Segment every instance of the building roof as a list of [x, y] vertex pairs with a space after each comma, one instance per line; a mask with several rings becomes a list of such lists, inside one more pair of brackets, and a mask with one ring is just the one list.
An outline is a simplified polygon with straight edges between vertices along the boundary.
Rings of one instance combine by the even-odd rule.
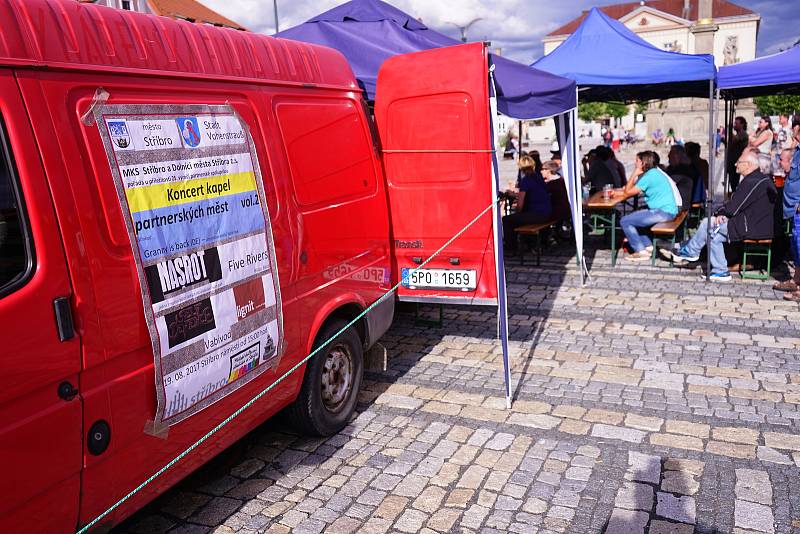
[[[601, 11], [610, 17], [619, 20], [635, 10], [645, 6], [674, 16], [683, 18], [684, 0], [648, 0], [644, 2], [630, 2], [598, 7]], [[726, 0], [713, 0], [712, 12], [714, 19], [729, 17], [755, 15], [755, 12]], [[589, 10], [584, 10], [580, 16], [546, 35], [545, 37], [568, 35], [574, 32], [581, 25]], [[699, 0], [690, 0], [690, 11], [687, 20], [697, 20]]]
[[196, 0], [146, 0], [154, 13], [159, 15], [188, 20], [193, 22], [204, 23], [220, 26], [224, 26], [240, 30], [246, 30], [246, 28], [231, 20], [217, 13]]

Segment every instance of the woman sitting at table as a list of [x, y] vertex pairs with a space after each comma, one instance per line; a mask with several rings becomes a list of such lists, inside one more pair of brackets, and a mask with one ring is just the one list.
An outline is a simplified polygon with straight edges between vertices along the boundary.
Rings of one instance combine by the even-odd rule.
[[672, 220], [678, 213], [681, 196], [671, 178], [658, 166], [658, 161], [655, 153], [651, 151], [637, 153], [636, 160], [636, 167], [626, 186], [613, 192], [615, 199], [623, 200], [643, 193], [647, 208], [638, 210], [620, 219], [620, 225], [633, 251], [626, 259], [633, 261], [648, 261], [652, 253], [652, 242], [648, 236], [639, 234], [639, 229], [648, 229], [655, 224]]
[[536, 162], [529, 156], [521, 156], [518, 163], [521, 173], [519, 184], [519, 191], [516, 202], [516, 213], [504, 216], [502, 220], [503, 224], [503, 236], [505, 249], [511, 253], [515, 253], [517, 244], [514, 234], [514, 228], [530, 224], [542, 223], [551, 220], [552, 208], [550, 196], [541, 173], [536, 171]]

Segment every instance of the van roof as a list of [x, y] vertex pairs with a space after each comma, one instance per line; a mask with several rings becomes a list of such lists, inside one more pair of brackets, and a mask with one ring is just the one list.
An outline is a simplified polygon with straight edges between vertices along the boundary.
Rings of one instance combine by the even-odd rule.
[[339, 52], [325, 47], [241, 31], [83, 3], [72, 0], [0, 0], [0, 66], [27, 66], [123, 72], [127, 71], [160, 75], [186, 75], [216, 79], [247, 80], [253, 82], [284, 82], [338, 87], [359, 90], [350, 66]]

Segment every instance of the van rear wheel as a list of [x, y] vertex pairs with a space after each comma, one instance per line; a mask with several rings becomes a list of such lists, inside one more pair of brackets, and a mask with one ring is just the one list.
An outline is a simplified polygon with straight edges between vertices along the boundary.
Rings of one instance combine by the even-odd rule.
[[[363, 374], [363, 350], [362, 341], [352, 325], [341, 333], [308, 361], [300, 393], [295, 401], [287, 410], [290, 421], [297, 429], [306, 434], [322, 436], [328, 436], [336, 433], [346, 425], [355, 408]], [[345, 320], [336, 320], [323, 327], [314, 343], [315, 350], [347, 324]]]

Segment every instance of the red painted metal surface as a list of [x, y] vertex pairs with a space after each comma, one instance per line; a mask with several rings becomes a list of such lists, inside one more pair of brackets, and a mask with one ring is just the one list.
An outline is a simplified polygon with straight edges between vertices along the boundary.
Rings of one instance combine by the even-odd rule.
[[[27, 202], [36, 216], [36, 246], [42, 248], [37, 274], [24, 289], [0, 300], [0, 315], [5, 325], [0, 339], [21, 358], [39, 355], [39, 349], [23, 343], [42, 342], [42, 363], [50, 372], [36, 376], [39, 366], [14, 368], [17, 386], [0, 393], [0, 448], [12, 451], [11, 480], [29, 479], [28, 483], [0, 490], [0, 530], [11, 531], [33, 519], [32, 510], [55, 510], [48, 524], [36, 524], [26, 531], [67, 532], [97, 516], [304, 357], [326, 317], [343, 306], [363, 308], [389, 288], [389, 236], [386, 194], [379, 160], [370, 143], [367, 122], [353, 75], [339, 53], [319, 47], [79, 4], [71, 0], [0, 0], [0, 69], [19, 102], [2, 92], [0, 106], [18, 138], [27, 127], [24, 178]], [[196, 416], [170, 428], [167, 438], [148, 435], [143, 430], [155, 411], [153, 359], [130, 248], [107, 161], [96, 126], [85, 126], [80, 120], [99, 86], [111, 93], [109, 103], [231, 104], [251, 128], [259, 158], [273, 227], [284, 314], [285, 354], [276, 372], [268, 372]], [[296, 395], [303, 377], [300, 370], [185, 459], [107, 517], [101, 524], [116, 524], [289, 403]], [[80, 341], [52, 345], [52, 297], [69, 294]], [[341, 199], [321, 185], [305, 184], [301, 193], [295, 183], [300, 175], [318, 180], [333, 179], [331, 162], [359, 161], [350, 194]], [[91, 424], [101, 419], [108, 421], [112, 430], [111, 446], [100, 456], [89, 455], [80, 439]], [[314, 144], [313, 151], [291, 151], [283, 142], [288, 131], [301, 140], [329, 124], [335, 118], [328, 141]], [[79, 384], [80, 396], [68, 405], [56, 397], [57, 381], [65, 376]], [[288, 101], [300, 107], [327, 106], [329, 113], [295, 116], [277, 111]], [[363, 137], [362, 146], [351, 145], [334, 136], [338, 127]], [[42, 168], [37, 179], [30, 167], [41, 160]], [[39, 425], [19, 434], [21, 423]], [[25, 295], [43, 285], [37, 299]], [[47, 388], [33, 392], [34, 382]]]
[[[376, 120], [383, 146], [385, 172], [389, 190], [391, 225], [393, 230], [395, 271], [417, 267], [417, 260], [427, 258], [493, 202], [493, 194], [487, 55], [482, 42], [397, 56], [386, 61], [379, 72], [375, 109]], [[460, 237], [424, 268], [477, 270], [477, 288], [473, 291], [451, 291], [401, 288], [398, 293], [401, 299], [472, 303], [494, 303], [497, 295], [492, 233], [492, 212], [488, 211]]]
[[[81, 4], [72, 0], [0, 0], [0, 108], [16, 155], [37, 252], [35, 274], [26, 286], [0, 300], [0, 343], [6, 356], [0, 363], [8, 384], [0, 394], [0, 450], [8, 467], [0, 499], [0, 531], [69, 532], [95, 518], [306, 355], [324, 321], [337, 311], [362, 309], [384, 293], [398, 276], [391, 263], [390, 225], [394, 225], [394, 240], [423, 240], [417, 250], [398, 248], [394, 268], [413, 266], [412, 255], [427, 256], [491, 202], [490, 157], [486, 57], [482, 45], [470, 45], [391, 60], [380, 76], [378, 112], [384, 147], [402, 149], [468, 149], [474, 153], [436, 156], [387, 154], [388, 187], [372, 140], [360, 93], [349, 66], [338, 52], [310, 45]], [[265, 374], [199, 414], [171, 427], [166, 438], [145, 434], [144, 427], [155, 411], [153, 359], [134, 265], [108, 163], [96, 128], [80, 122], [99, 86], [109, 92], [112, 104], [231, 104], [253, 132], [272, 222], [283, 305], [285, 353], [277, 371]], [[292, 401], [302, 381], [302, 369], [107, 517], [100, 525], [116, 524]], [[491, 299], [495, 288], [490, 215], [486, 215], [431, 266], [449, 267], [449, 257], [458, 257], [462, 267], [479, 270], [478, 288], [468, 299]], [[69, 296], [78, 336], [66, 344], [54, 339], [52, 298]], [[89, 426], [101, 419], [111, 424], [111, 447], [100, 456], [91, 456], [82, 444]], [[55, 387], [65, 378], [79, 386], [80, 395], [69, 403], [58, 398]]]
[[77, 398], [67, 402], [57, 396], [58, 385], [65, 380], [78, 387], [81, 340], [76, 338], [66, 342], [59, 341], [54, 319], [53, 300], [59, 297], [69, 297], [72, 293], [57, 223], [31, 128], [11, 71], [0, 69], [0, 111], [18, 173], [35, 248], [35, 269], [28, 282], [0, 300], [0, 373], [5, 381], [0, 393], [0, 458], [5, 482], [0, 487], [0, 532], [58, 532], [75, 523], [77, 516], [82, 453], [81, 399]]
[[245, 32], [98, 6], [71, 0], [0, 0], [0, 59], [4, 65], [46, 66], [73, 70], [78, 67], [105, 72], [147, 72], [159, 75], [166, 73], [213, 79], [247, 79], [250, 83], [272, 81], [300, 84], [316, 84], [358, 90], [351, 69], [342, 55], [332, 49]]

